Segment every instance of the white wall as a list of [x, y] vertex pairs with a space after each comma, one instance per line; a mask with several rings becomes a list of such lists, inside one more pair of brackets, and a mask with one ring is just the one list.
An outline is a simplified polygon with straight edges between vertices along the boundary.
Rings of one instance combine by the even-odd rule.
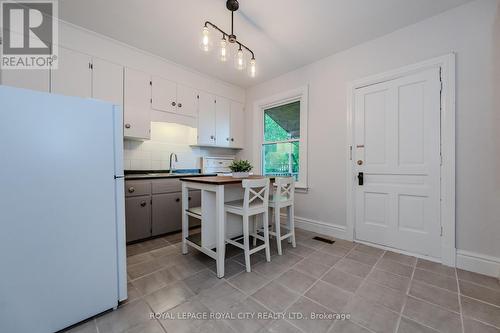
[[[341, 226], [346, 225], [346, 175], [347, 143], [346, 138], [347, 106], [347, 84], [351, 81], [453, 52], [457, 53], [457, 106], [456, 142], [457, 158], [456, 204], [457, 248], [500, 258], [500, 46], [500, 31], [499, 2], [495, 0], [478, 0], [390, 34], [329, 57], [254, 87], [247, 90], [247, 111], [253, 110], [254, 102], [272, 95], [309, 84], [309, 114], [308, 161], [309, 193], [297, 194], [296, 213], [298, 217]], [[255, 135], [255, 130], [247, 130], [245, 157], [253, 160], [256, 165], [260, 165], [260, 138]], [[254, 124], [259, 118], [254, 112], [246, 112], [247, 124]]]

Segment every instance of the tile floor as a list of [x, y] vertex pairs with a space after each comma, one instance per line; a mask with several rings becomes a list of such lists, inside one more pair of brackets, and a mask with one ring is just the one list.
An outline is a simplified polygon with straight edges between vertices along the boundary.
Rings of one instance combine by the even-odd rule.
[[[440, 265], [435, 263], [338, 239], [333, 245], [313, 240], [313, 233], [297, 229], [297, 248], [284, 245], [284, 256], [278, 256], [273, 246], [271, 263], [265, 262], [263, 255], [253, 255], [252, 273], [244, 272], [244, 260], [241, 250], [231, 247], [227, 249], [226, 274], [225, 279], [218, 279], [215, 274], [215, 262], [191, 248], [187, 256], [180, 255], [180, 235], [167, 236], [128, 247], [129, 300], [115, 311], [109, 312], [71, 329], [72, 333], [139, 332], [154, 333], [169, 332], [319, 332], [475, 332], [500, 332], [500, 285], [498, 280], [477, 274]], [[311, 313], [322, 314], [343, 313], [350, 314], [350, 320], [308, 319]], [[270, 312], [291, 314], [284, 319], [246, 317]], [[152, 312], [164, 313], [164, 317], [149, 319]], [[221, 316], [221, 320], [210, 318], [209, 314]], [[198, 319], [181, 319], [197, 314]], [[236, 319], [230, 318], [231, 313]]]

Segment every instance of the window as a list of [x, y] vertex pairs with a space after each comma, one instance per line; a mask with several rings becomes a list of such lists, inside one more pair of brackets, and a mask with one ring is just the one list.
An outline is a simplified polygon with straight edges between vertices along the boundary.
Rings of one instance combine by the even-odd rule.
[[261, 169], [263, 175], [286, 176], [292, 176], [297, 180], [296, 187], [301, 188], [307, 188], [307, 148], [307, 133], [307, 87], [305, 88], [296, 90], [273, 97], [259, 103], [259, 109], [261, 113], [262, 134], [261, 157]]

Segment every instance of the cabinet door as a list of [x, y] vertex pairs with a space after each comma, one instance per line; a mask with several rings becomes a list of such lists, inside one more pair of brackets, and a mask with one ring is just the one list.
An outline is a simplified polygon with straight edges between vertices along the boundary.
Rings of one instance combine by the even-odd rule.
[[215, 99], [213, 95], [203, 92], [199, 92], [198, 117], [198, 144], [204, 145], [207, 144], [211, 145], [215, 144], [216, 124], [216, 114]]
[[110, 102], [117, 105], [123, 105], [123, 67], [118, 65], [98, 58], [93, 58], [92, 79], [92, 98]]
[[197, 90], [187, 86], [179, 85], [178, 83], [177, 88], [177, 112], [182, 115], [196, 117], [198, 112], [198, 94]]
[[[189, 206], [190, 208], [195, 207], [201, 207], [201, 191], [197, 190], [190, 190], [189, 193]], [[198, 219], [193, 217], [189, 217], [189, 227], [195, 227], [200, 225], [201, 223], [202, 222]]]
[[181, 198], [182, 198], [181, 192], [175, 192], [177, 193], [159, 194], [153, 195], [152, 200], [152, 235], [155, 236], [175, 231], [181, 230], [182, 228], [181, 212], [182, 208]]
[[150, 204], [151, 196], [145, 196], [129, 197], [125, 199], [126, 232], [126, 241], [129, 242], [146, 238], [151, 236], [151, 206]]
[[159, 111], [172, 112], [177, 113], [177, 100], [176, 102], [177, 88], [176, 83], [165, 79], [153, 76], [151, 80], [152, 84], [152, 108]]
[[150, 101], [151, 95], [150, 76], [145, 73], [131, 69], [125, 67], [124, 78], [124, 136], [129, 138], [142, 139], [150, 139], [150, 111], [151, 105]]
[[61, 47], [59, 51], [58, 69], [51, 69], [51, 92], [54, 93], [72, 96], [77, 96], [87, 98], [91, 97], [92, 78], [91, 65], [91, 57], [85, 54], [66, 49]]
[[242, 148], [244, 145], [244, 137], [245, 133], [244, 128], [244, 105], [236, 102], [231, 102], [231, 115], [230, 119], [231, 147]]
[[230, 105], [229, 100], [221, 97], [217, 97], [216, 102], [216, 146], [230, 146]]
[[5, 70], [5, 69], [1, 71], [1, 84], [9, 86], [34, 90], [45, 92], [50, 92], [50, 82], [49, 78], [50, 72], [48, 69], [26, 70], [20, 69], [15, 69]]

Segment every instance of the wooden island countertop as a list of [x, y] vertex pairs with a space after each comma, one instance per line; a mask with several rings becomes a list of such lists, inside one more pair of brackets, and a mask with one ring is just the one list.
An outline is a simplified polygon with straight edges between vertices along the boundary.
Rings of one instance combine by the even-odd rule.
[[251, 175], [246, 178], [234, 178], [231, 176], [219, 176], [197, 177], [186, 177], [180, 178], [180, 181], [192, 182], [205, 184], [218, 185], [223, 185], [236, 184], [240, 183], [245, 179], [258, 179], [269, 178], [271, 182], [275, 177], [267, 177], [259, 175]]

